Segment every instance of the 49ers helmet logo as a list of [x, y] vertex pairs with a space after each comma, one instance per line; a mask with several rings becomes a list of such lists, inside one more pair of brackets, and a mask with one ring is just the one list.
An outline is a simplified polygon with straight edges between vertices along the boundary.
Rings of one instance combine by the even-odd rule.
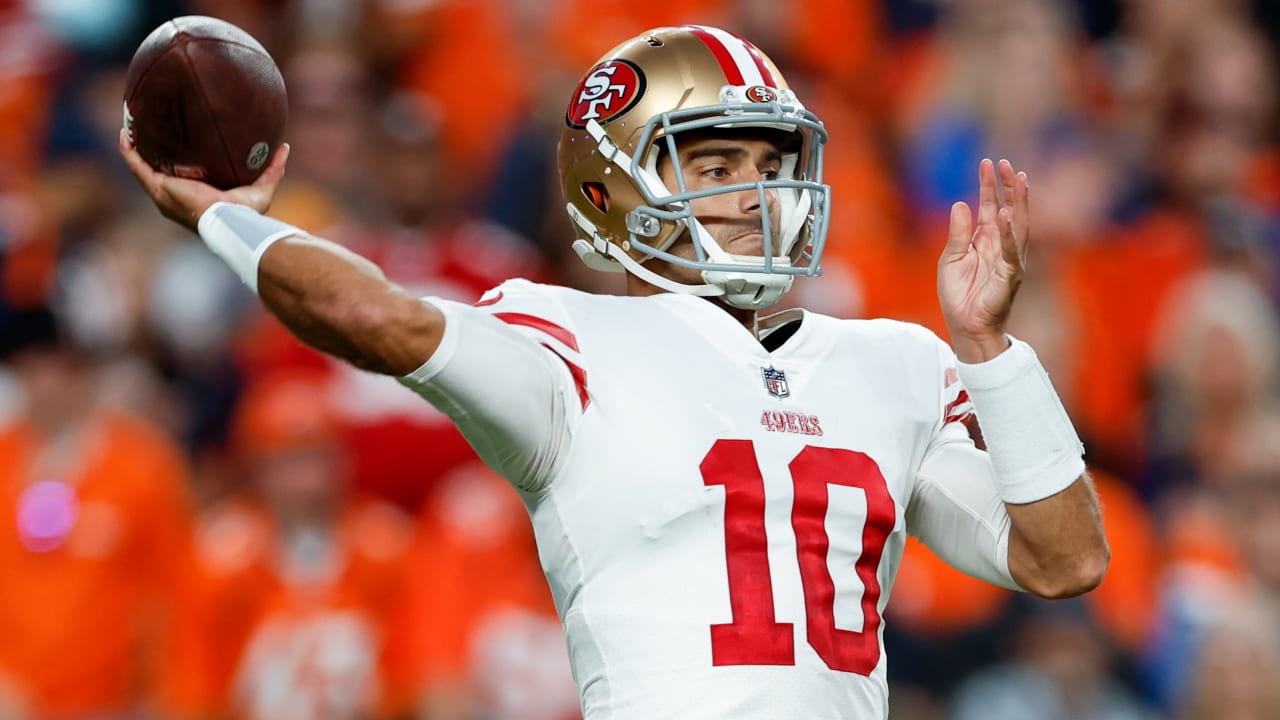
[[645, 77], [639, 67], [626, 59], [614, 59], [598, 65], [587, 73], [574, 92], [566, 116], [566, 122], [573, 128], [584, 129], [588, 121], [595, 120], [603, 124], [631, 109], [643, 95], [645, 90]]
[[778, 100], [778, 93], [774, 90], [770, 88], [762, 86], [753, 86], [746, 91], [746, 97], [753, 102], [758, 103], [770, 103]]

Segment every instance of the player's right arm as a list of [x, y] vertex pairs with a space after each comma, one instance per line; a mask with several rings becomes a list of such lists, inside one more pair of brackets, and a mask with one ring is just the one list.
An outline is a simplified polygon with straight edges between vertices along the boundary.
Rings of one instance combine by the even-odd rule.
[[396, 377], [451, 418], [487, 464], [521, 490], [537, 493], [547, 487], [567, 452], [573, 425], [586, 406], [585, 373], [568, 358], [577, 347], [554, 348], [561, 336], [533, 328], [516, 329], [503, 320], [477, 308], [436, 299], [429, 302], [413, 297], [388, 279], [376, 265], [342, 247], [265, 216], [287, 162], [288, 146], [284, 145], [255, 184], [222, 192], [204, 183], [160, 174], [142, 159], [122, 131], [119, 148], [129, 166], [163, 215], [200, 234], [205, 242], [301, 341], [361, 368]]
[[[271, 237], [270, 219], [254, 220], [254, 215], [267, 210], [285, 170], [289, 147], [284, 144], [254, 184], [225, 191], [197, 181], [169, 176], [154, 170], [143, 160], [122, 130], [119, 149], [132, 172], [164, 216], [206, 237], [214, 233], [231, 234], [239, 223], [263, 222], [262, 228], [245, 228], [240, 232], [242, 247], [210, 245], [258, 294], [264, 303], [301, 341], [363, 369], [396, 376], [408, 375], [432, 356], [443, 337], [445, 318], [439, 309], [412, 296], [386, 278], [376, 265], [336, 244], [278, 223], [282, 237]], [[220, 202], [231, 206], [214, 208]]]
[[309, 236], [292, 236], [273, 243], [263, 254], [258, 266], [258, 292], [264, 304], [299, 340], [364, 370], [395, 376], [407, 375], [428, 360], [439, 346], [444, 330], [445, 317], [435, 305], [417, 299], [389, 280], [375, 264], [330, 241]]

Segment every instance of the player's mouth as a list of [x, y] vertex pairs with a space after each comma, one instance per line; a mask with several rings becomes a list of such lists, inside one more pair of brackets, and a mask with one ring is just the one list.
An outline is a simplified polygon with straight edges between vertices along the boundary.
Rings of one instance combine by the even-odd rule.
[[733, 255], [764, 256], [764, 233], [758, 229], [735, 236], [723, 245], [725, 251]]

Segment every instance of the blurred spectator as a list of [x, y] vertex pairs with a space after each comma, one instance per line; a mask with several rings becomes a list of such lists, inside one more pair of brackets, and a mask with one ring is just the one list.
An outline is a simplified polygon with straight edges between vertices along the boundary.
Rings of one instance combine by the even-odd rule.
[[[1276, 101], [1273, 89], [1266, 81], [1272, 60], [1264, 38], [1253, 29], [1249, 3], [1241, 0], [1194, 0], [1173, 3], [1156, 0], [1127, 0], [1123, 16], [1124, 32], [1109, 42], [1105, 49], [1123, 142], [1116, 147], [1121, 162], [1130, 167], [1146, 167], [1147, 162], [1179, 162], [1188, 169], [1198, 165], [1202, 173], [1229, 168], [1239, 157], [1223, 157], [1216, 163], [1204, 153], [1180, 161], [1168, 146], [1169, 136], [1231, 139], [1231, 143], [1255, 144], [1262, 138], [1256, 134]], [[1204, 187], [1210, 194], [1236, 190], [1231, 186]], [[1158, 168], [1153, 174], [1157, 182], [1165, 179]]]
[[[943, 324], [935, 300], [936, 258], [952, 202], [976, 198], [977, 178], [971, 169], [983, 156], [1007, 157], [1028, 170], [1037, 208], [1037, 253], [1027, 285], [1048, 283], [1057, 294], [1058, 247], [1094, 238], [1108, 219], [1110, 174], [1099, 148], [1103, 131], [1092, 114], [1097, 73], [1087, 61], [1078, 24], [1068, 4], [1054, 0], [973, 0], [945, 4], [939, 26], [896, 41], [893, 64], [885, 68], [892, 107], [888, 129], [897, 143], [892, 160], [901, 176], [889, 192], [899, 196], [897, 210], [892, 202], [879, 202], [881, 225], [867, 227], [846, 246], [865, 290], [866, 315], [908, 319], [941, 332]], [[861, 183], [859, 197], [872, 197], [871, 185]], [[834, 142], [849, 142], [847, 131]]]
[[1206, 215], [1225, 202], [1233, 206], [1233, 211], [1213, 214], [1206, 229], [1216, 251], [1226, 257], [1257, 255], [1266, 239], [1263, 233], [1249, 227], [1249, 213], [1276, 209], [1280, 191], [1275, 174], [1274, 123], [1277, 109], [1275, 56], [1262, 35], [1243, 14], [1229, 12], [1227, 2], [1189, 29], [1172, 62], [1180, 63], [1177, 73], [1169, 73], [1168, 103], [1154, 137], [1157, 143], [1150, 157], [1150, 170], [1160, 190], [1172, 205]]
[[1154, 63], [1130, 79], [1122, 66], [1116, 80], [1120, 111], [1120, 132], [1113, 159], [1122, 175], [1120, 216], [1125, 222], [1108, 241], [1074, 252], [1071, 273], [1078, 303], [1089, 320], [1083, 340], [1093, 361], [1082, 368], [1090, 381], [1080, 399], [1080, 420], [1114, 467], [1135, 472], [1144, 442], [1140, 430], [1149, 397], [1146, 377], [1153, 358], [1159, 357], [1159, 314], [1174, 288], [1210, 264], [1232, 267], [1258, 278], [1269, 294], [1275, 296], [1274, 226], [1265, 214], [1276, 196], [1275, 172], [1269, 172], [1275, 99], [1272, 54], [1250, 23], [1244, 3], [1188, 2], [1184, 3], [1141, 3], [1131, 15], [1133, 42], [1143, 44], [1151, 57], [1131, 63]]
[[954, 720], [1024, 720], [1029, 717], [1047, 720], [1154, 720], [1156, 716], [1111, 675], [1112, 654], [1109, 644], [1092, 620], [1082, 599], [1053, 602], [1027, 600], [1024, 620], [1014, 634], [1014, 650], [1011, 662], [979, 673], [958, 690], [950, 717]]
[[349, 48], [317, 46], [302, 49], [282, 64], [290, 102], [288, 137], [291, 147], [288, 176], [274, 204], [274, 213], [290, 222], [324, 231], [334, 226], [365, 198], [377, 192], [367, 184], [373, 140], [368, 132], [372, 80], [362, 57]]
[[0, 514], [8, 520], [0, 526], [0, 680], [35, 717], [125, 717], [146, 707], [155, 688], [157, 665], [163, 657], [176, 575], [189, 524], [184, 461], [169, 439], [144, 422], [105, 408], [99, 401], [94, 361], [67, 339], [56, 315], [44, 308], [12, 314], [2, 329], [3, 357], [21, 384], [23, 409], [15, 423], [0, 431]]
[[1152, 454], [1148, 493], [1155, 494], [1215, 478], [1235, 437], [1257, 408], [1275, 400], [1280, 358], [1280, 318], [1256, 284], [1248, 277], [1229, 271], [1210, 271], [1190, 278], [1178, 288], [1162, 311], [1155, 355], [1157, 391], [1153, 406]]
[[1034, 177], [1055, 149], [1087, 139], [1088, 121], [1082, 113], [1087, 73], [1082, 72], [1077, 24], [1066, 4], [1053, 0], [972, 0], [951, 5], [935, 40], [945, 72], [932, 84], [913, 88], [915, 112], [904, 119], [909, 139], [905, 161], [911, 203], [922, 212], [945, 218], [952, 201], [976, 196], [977, 180], [971, 169], [979, 160], [998, 150], [999, 157], [1007, 157]]
[[[939, 702], [974, 669], [991, 663], [1001, 656], [1001, 639], [1008, 633], [1010, 608], [1020, 607], [1015, 593], [975, 580], [951, 568], [919, 542], [909, 540], [894, 585], [895, 604], [891, 606], [885, 632], [887, 653], [896, 659], [889, 676], [895, 692], [910, 692], [914, 702]], [[1156, 577], [1160, 560], [1159, 536], [1149, 510], [1126, 483], [1094, 469], [1091, 473], [1103, 508], [1103, 520], [1113, 556], [1105, 583], [1080, 601], [1099, 640], [1114, 652], [1115, 663], [1130, 662], [1149, 644], [1155, 619], [1150, 612], [1157, 599]]]
[[[194, 495], [211, 507], [201, 521], [173, 690], [185, 715], [265, 712], [266, 674], [286, 639], [327, 637], [345, 663], [309, 697], [345, 698], [338, 710], [418, 713], [430, 719], [569, 718], [577, 711], [561, 638], [517, 496], [484, 470], [447, 420], [395, 383], [331, 364], [264, 320], [251, 297], [201, 245], [180, 241], [151, 213], [137, 217], [114, 150], [123, 60], [159, 20], [187, 13], [218, 14], [258, 35], [284, 70], [291, 100], [291, 166], [272, 213], [366, 253], [412, 291], [469, 301], [511, 275], [615, 291], [622, 276], [586, 272], [573, 253], [554, 169], [554, 137], [574, 82], [610, 45], [648, 25], [717, 23], [766, 47], [833, 134], [825, 169], [836, 209], [822, 278], [800, 281], [788, 302], [843, 316], [890, 316], [940, 328], [934, 273], [948, 204], [974, 195], [973, 161], [982, 155], [1009, 156], [1032, 175], [1037, 237], [1010, 331], [1035, 345], [1084, 439], [1103, 501], [1114, 556], [1107, 582], [1069, 612], [1020, 618], [1009, 594], [960, 576], [913, 543], [896, 581], [890, 648], [895, 719], [942, 717], [948, 691], [997, 657], [1017, 619], [1020, 648], [1013, 663], [969, 685], [955, 707], [996, 695], [1007, 699], [983, 717], [1015, 708], [1019, 693], [1057, 703], [1070, 682], [1082, 718], [1116, 695], [1099, 657], [1119, 666], [1141, 651], [1149, 697], [1184, 720], [1274, 718], [1280, 542], [1276, 536], [1276, 370], [1280, 352], [1280, 160], [1276, 50], [1280, 12], [1270, 0], [658, 0], [642, 3], [613, 0], [0, 0], [0, 345], [29, 348], [0, 362], [0, 504], [16, 519], [0, 537], [0, 718], [61, 712], [133, 713], [146, 705], [164, 614], [149, 611], [185, 532], [184, 464], [169, 441], [130, 416], [147, 415], [195, 459]], [[222, 453], [243, 383], [275, 382], [276, 370], [303, 375], [351, 428], [345, 453], [330, 443], [298, 453], [316, 485], [239, 487], [274, 464]], [[343, 486], [374, 492], [418, 513], [422, 533], [410, 550], [405, 519]], [[363, 706], [345, 686], [384, 674], [386, 695]], [[30, 331], [55, 290], [65, 311], [38, 342]], [[316, 499], [302, 522], [280, 497]], [[1052, 704], [1012, 712], [1052, 718]], [[366, 632], [394, 621], [403, 633]], [[475, 219], [480, 211], [515, 233]]]
[[22, 181], [31, 179], [42, 159], [42, 144], [52, 97], [53, 74], [63, 57], [49, 30], [23, 2], [9, 1], [0, 2], [0, 89], [0, 159], [0, 190], [20, 186]]
[[1198, 653], [1186, 702], [1176, 717], [1180, 720], [1273, 720], [1280, 717], [1280, 684], [1275, 681], [1280, 675], [1280, 630], [1273, 607], [1246, 604], [1232, 608], [1212, 627]]
[[570, 669], [563, 634], [546, 582], [540, 570], [528, 516], [516, 491], [479, 461], [451, 472], [434, 498], [423, 508], [416, 574], [412, 582], [413, 611], [412, 642], [423, 658], [419, 675], [422, 687], [421, 717], [425, 720], [572, 720], [580, 717], [577, 692]]
[[412, 532], [410, 520], [390, 507], [364, 500], [347, 486], [348, 467], [337, 422], [317, 382], [297, 377], [265, 381], [246, 392], [237, 411], [232, 440], [244, 474], [245, 490], [204, 513], [197, 529], [169, 688], [170, 712], [185, 718], [295, 718], [299, 720], [402, 716], [412, 706], [412, 655], [406, 646], [404, 594]]
[[[1196, 663], [1218, 663], [1246, 652], [1261, 653], [1263, 661], [1280, 651], [1280, 504], [1280, 410], [1272, 405], [1257, 408], [1236, 422], [1232, 432], [1223, 442], [1216, 462], [1200, 486], [1184, 492], [1170, 519], [1169, 560], [1164, 574], [1158, 633], [1146, 656], [1146, 668], [1154, 697], [1170, 709], [1203, 703], [1187, 695], [1192, 691], [1208, 696], [1214, 689], [1197, 685]], [[1259, 643], [1249, 650], [1230, 638], [1238, 632], [1238, 621], [1252, 623]], [[1213, 650], [1211, 638], [1221, 627], [1225, 633], [1222, 646]], [[1222, 692], [1246, 691], [1238, 688], [1222, 688]], [[1247, 609], [1237, 618], [1233, 616], [1240, 607]], [[1242, 676], [1239, 683], [1247, 685], [1250, 678]]]
[[50, 231], [41, 204], [37, 176], [43, 157], [43, 144], [50, 120], [54, 74], [62, 60], [61, 49], [22, 2], [0, 2], [0, 307], [7, 305], [30, 307], [43, 302], [55, 271], [56, 239]]
[[[450, 182], [433, 188], [446, 204], [462, 203], [476, 209], [475, 193], [490, 180], [498, 155], [533, 100], [549, 68], [537, 28], [520, 25], [518, 19], [532, 16], [509, 7], [512, 3], [469, 0], [433, 0], [429, 2], [403, 2], [395, 0], [373, 0], [366, 4], [365, 42], [369, 57], [401, 91], [438, 98], [437, 118], [441, 160], [450, 170]], [[524, 55], [525, 45], [534, 42], [538, 55]], [[549, 17], [550, 7], [531, 17]]]
[[[358, 213], [330, 230], [329, 237], [382, 266], [389, 278], [413, 293], [473, 303], [487, 290], [510, 277], [546, 279], [541, 259], [525, 240], [452, 204], [433, 189], [451, 183], [451, 169], [440, 155], [440, 127], [436, 104], [412, 93], [393, 96], [375, 113], [368, 137], [372, 152], [371, 194]], [[264, 319], [262, 329], [247, 344], [245, 358], [250, 377], [278, 368], [306, 366], [322, 369], [330, 375], [327, 391], [352, 432], [355, 484], [415, 511], [441, 477], [451, 469], [474, 458], [474, 453], [447, 417], [393, 380], [328, 360], [303, 347], [272, 320]]]

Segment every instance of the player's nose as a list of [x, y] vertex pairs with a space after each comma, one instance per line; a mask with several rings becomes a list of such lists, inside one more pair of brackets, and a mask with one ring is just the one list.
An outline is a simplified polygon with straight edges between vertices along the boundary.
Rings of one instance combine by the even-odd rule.
[[[759, 214], [763, 211], [771, 213], [776, 202], [776, 192], [771, 188], [763, 188], [757, 187], [749, 190], [745, 190], [738, 193], [738, 200], [739, 210], [745, 214]], [[752, 175], [745, 181], [755, 183], [768, 179], [760, 172], [755, 170]]]

